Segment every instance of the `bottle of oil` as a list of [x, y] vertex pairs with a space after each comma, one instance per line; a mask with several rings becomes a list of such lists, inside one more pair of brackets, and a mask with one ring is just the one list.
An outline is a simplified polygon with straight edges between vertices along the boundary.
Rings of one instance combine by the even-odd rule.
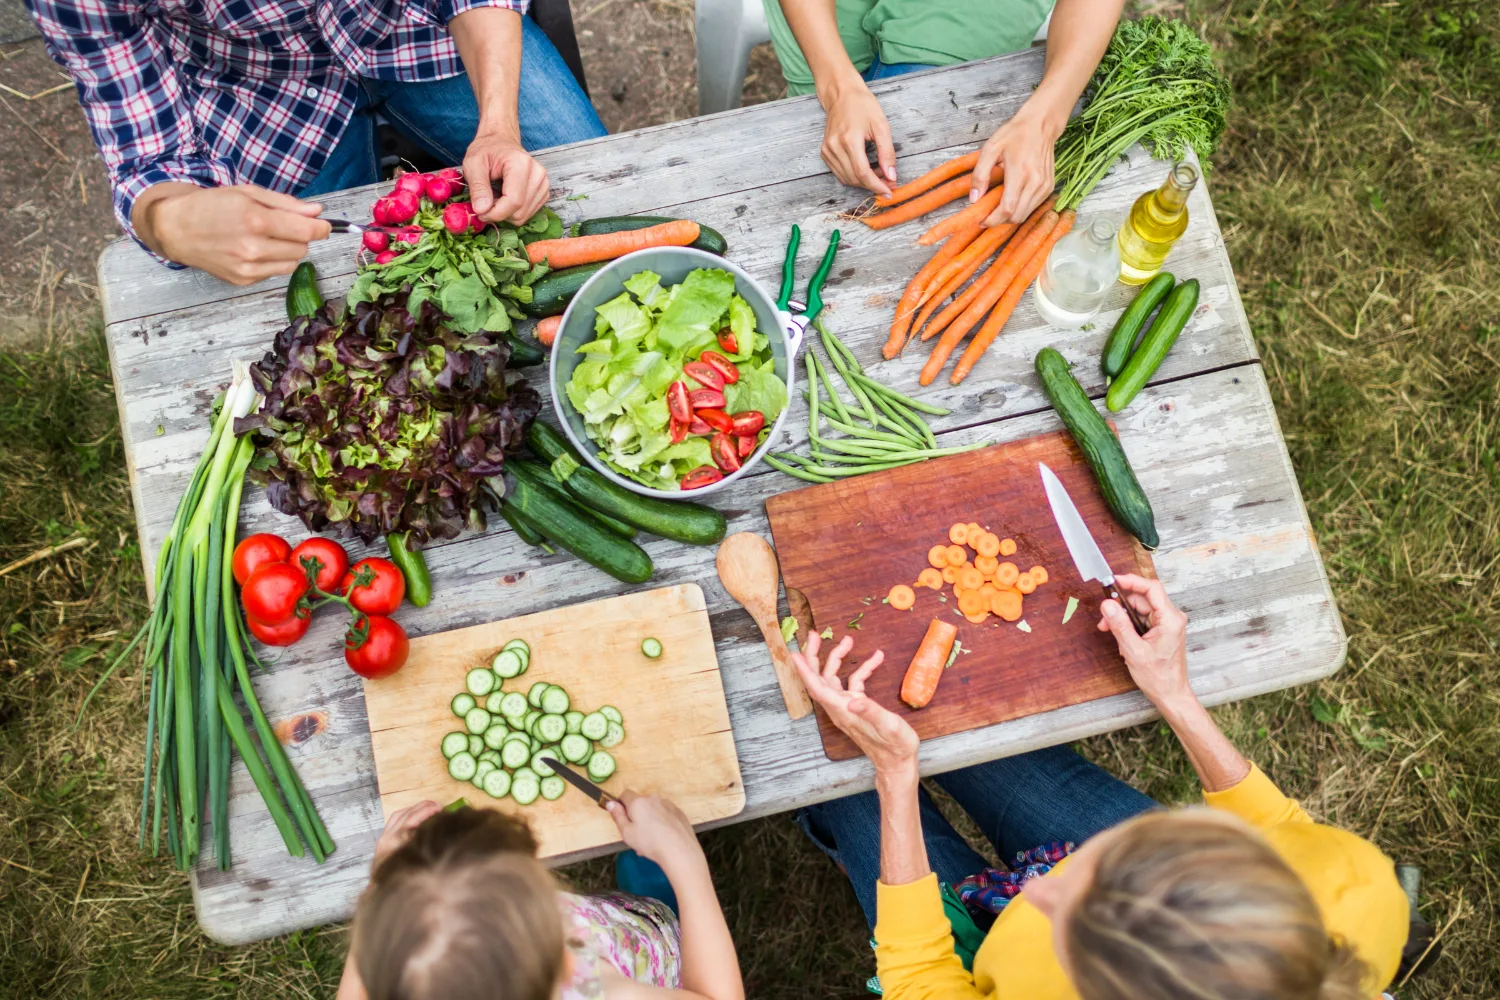
[[1133, 205], [1125, 223], [1120, 229], [1118, 239], [1121, 256], [1120, 280], [1126, 284], [1139, 285], [1147, 281], [1159, 271], [1172, 247], [1185, 230], [1188, 224], [1187, 197], [1199, 178], [1198, 169], [1189, 161], [1175, 164], [1167, 178], [1157, 190], [1141, 195]]

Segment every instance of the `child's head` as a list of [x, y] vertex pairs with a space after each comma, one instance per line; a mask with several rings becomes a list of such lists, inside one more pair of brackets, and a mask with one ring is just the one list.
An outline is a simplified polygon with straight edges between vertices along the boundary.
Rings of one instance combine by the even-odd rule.
[[357, 910], [351, 942], [358, 970], [371, 1000], [477, 1000], [500, 997], [506, 1000], [546, 1000], [552, 995], [564, 969], [564, 937], [554, 879], [536, 858], [536, 843], [525, 823], [497, 811], [466, 808], [434, 814], [414, 830], [409, 841], [378, 865]]

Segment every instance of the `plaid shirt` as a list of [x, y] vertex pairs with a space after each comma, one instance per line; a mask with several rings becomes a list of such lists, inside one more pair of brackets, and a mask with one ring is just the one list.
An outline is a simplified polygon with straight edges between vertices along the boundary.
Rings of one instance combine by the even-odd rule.
[[209, 186], [249, 183], [293, 194], [316, 176], [354, 112], [360, 76], [410, 82], [444, 79], [463, 72], [456, 46], [443, 26], [456, 15], [477, 7], [501, 7], [525, 14], [528, 0], [45, 0], [26, 0], [53, 58], [68, 71], [111, 179], [115, 215], [129, 234], [133, 202], [150, 185], [173, 181]]

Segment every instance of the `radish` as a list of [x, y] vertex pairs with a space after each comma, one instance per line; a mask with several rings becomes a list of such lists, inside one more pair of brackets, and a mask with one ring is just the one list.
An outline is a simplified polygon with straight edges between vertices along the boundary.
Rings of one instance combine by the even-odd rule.
[[377, 225], [392, 225], [390, 217], [390, 204], [388, 196], [376, 199], [372, 206], [372, 218]]
[[448, 201], [459, 189], [447, 179], [436, 176], [429, 176], [425, 183], [424, 190], [425, 196], [436, 205], [440, 205]]
[[409, 244], [418, 244], [426, 231], [420, 226], [406, 226], [396, 233], [394, 238], [397, 242]]
[[374, 263], [378, 265], [385, 265], [396, 259], [399, 255], [396, 251], [390, 250], [386, 250], [375, 255]]
[[408, 172], [400, 175], [396, 178], [394, 192], [408, 191], [417, 195], [421, 195], [428, 175], [415, 172]]
[[443, 213], [443, 224], [448, 231], [455, 234], [462, 234], [472, 231], [477, 231], [484, 226], [474, 213], [471, 204], [467, 202], [452, 202], [445, 207]]
[[378, 253], [385, 251], [389, 248], [390, 238], [386, 232], [370, 230], [364, 232], [362, 236], [362, 243], [364, 248], [373, 252]]
[[465, 180], [460, 168], [454, 167], [440, 169], [435, 174], [429, 175], [445, 180], [459, 188], [465, 187]]
[[389, 224], [398, 225], [403, 225], [410, 222], [416, 215], [420, 208], [420, 195], [408, 189], [400, 189], [388, 197], [388, 210]]

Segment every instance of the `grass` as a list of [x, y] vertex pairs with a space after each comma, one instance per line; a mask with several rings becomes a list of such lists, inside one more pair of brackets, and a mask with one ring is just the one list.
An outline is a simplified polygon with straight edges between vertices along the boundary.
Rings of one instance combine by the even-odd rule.
[[[1323, 818], [1374, 839], [1389, 855], [1425, 868], [1425, 913], [1444, 931], [1442, 958], [1402, 991], [1405, 998], [1500, 996], [1495, 900], [1500, 859], [1500, 571], [1500, 190], [1500, 146], [1493, 102], [1500, 89], [1500, 44], [1481, 2], [1385, 3], [1260, 0], [1239, 5], [1188, 4], [1185, 14], [1216, 42], [1236, 86], [1232, 131], [1208, 181], [1351, 644], [1347, 667], [1320, 685], [1246, 701], [1217, 713], [1238, 743]], [[343, 956], [344, 928], [330, 927], [238, 949], [218, 948], [196, 932], [186, 879], [134, 852], [133, 828], [143, 715], [136, 669], [108, 682], [78, 732], [69, 731], [83, 693], [144, 612], [140, 565], [105, 353], [97, 329], [75, 321], [55, 344], [21, 333], [0, 350], [0, 564], [82, 534], [91, 543], [0, 578], [0, 997], [331, 996]], [[797, 832], [789, 817], [776, 817], [705, 835], [754, 997], [856, 996], [871, 965], [861, 918], [842, 877]], [[1158, 798], [1182, 802], [1194, 793], [1188, 763], [1159, 725], [1147, 725], [1087, 742], [1086, 751]], [[604, 883], [608, 867], [596, 862], [568, 873], [583, 887]]]

